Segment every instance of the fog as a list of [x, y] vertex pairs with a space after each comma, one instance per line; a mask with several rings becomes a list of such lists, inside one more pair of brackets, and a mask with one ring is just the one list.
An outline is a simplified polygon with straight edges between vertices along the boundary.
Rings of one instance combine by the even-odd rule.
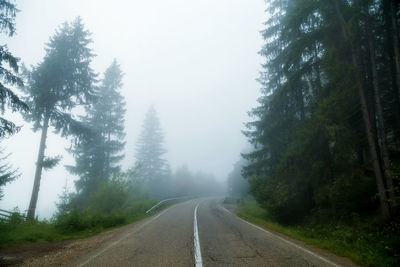
[[[193, 173], [200, 170], [212, 174], [219, 180], [225, 180], [240, 156], [240, 152], [246, 145], [246, 139], [240, 131], [245, 130], [244, 123], [250, 120], [247, 113], [256, 103], [260, 87], [256, 80], [262, 59], [257, 53], [263, 44], [259, 31], [263, 28], [265, 4], [263, 0], [206, 0], [198, 1], [188, 0], [108, 1], [104, 0], [66, 1], [57, 0], [17, 1], [17, 7], [21, 10], [16, 17], [17, 34], [10, 38], [1, 35], [1, 44], [6, 43], [12, 53], [28, 66], [38, 64], [45, 54], [44, 45], [62, 23], [81, 16], [86, 28], [93, 34], [91, 47], [96, 55], [92, 67], [101, 75], [116, 57], [124, 73], [122, 93], [126, 101], [125, 130], [126, 134], [125, 157], [122, 163], [124, 170], [134, 165], [134, 149], [146, 112], [151, 105], [156, 109], [165, 137], [166, 159], [174, 170], [186, 164]], [[23, 121], [19, 114], [6, 114], [6, 118], [24, 126], [20, 132], [2, 142], [7, 152], [12, 154], [8, 161], [21, 172], [21, 176], [4, 189], [5, 196], [0, 202], [0, 208], [11, 209], [17, 206], [23, 211], [27, 209], [31, 194], [40, 133], [32, 133], [32, 125]], [[66, 171], [64, 165], [74, 163], [73, 157], [64, 150], [71, 143], [50, 131], [47, 143], [46, 154], [51, 156], [62, 155], [63, 159], [60, 165], [42, 175], [37, 211], [40, 218], [49, 217], [55, 210], [55, 203], [65, 184], [73, 190], [75, 177]]]

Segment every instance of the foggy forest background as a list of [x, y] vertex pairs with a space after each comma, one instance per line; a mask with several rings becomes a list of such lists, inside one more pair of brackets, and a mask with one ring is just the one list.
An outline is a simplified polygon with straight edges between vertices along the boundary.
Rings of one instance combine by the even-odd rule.
[[[116, 225], [140, 215], [159, 200], [180, 197], [230, 196], [232, 202], [243, 204], [246, 200], [254, 201], [275, 221], [284, 225], [311, 223], [330, 226], [331, 222], [361, 227], [363, 233], [371, 232], [370, 236], [358, 235], [356, 239], [365, 241], [378, 238], [385, 240], [377, 249], [388, 258], [395, 259], [399, 254], [398, 239], [393, 238], [393, 233], [399, 233], [400, 121], [400, 86], [399, 3], [395, 1], [346, 1], [342, 0], [320, 1], [277, 1], [267, 1], [264, 28], [261, 32], [263, 43], [259, 54], [263, 59], [258, 80], [261, 91], [257, 103], [249, 112], [250, 117], [243, 132], [248, 142], [237, 153], [237, 160], [226, 180], [214, 176], [205, 166], [203, 171], [191, 170], [186, 164], [173, 170], [166, 158], [165, 133], [155, 105], [149, 106], [135, 144], [134, 159], [128, 168], [122, 168], [121, 163], [126, 151], [126, 100], [121, 93], [128, 71], [122, 68], [117, 57], [99, 74], [92, 69], [92, 62], [96, 55], [91, 48], [92, 40], [90, 31], [80, 17], [60, 25], [45, 45], [45, 56], [33, 66], [26, 66], [5, 45], [1, 46], [1, 106], [3, 116], [6, 110], [23, 114], [24, 119], [41, 137], [37, 152], [36, 169], [32, 176], [34, 183], [29, 206], [26, 213], [28, 220], [35, 220], [36, 202], [46, 192], [40, 191], [43, 172], [49, 172], [62, 161], [61, 155], [51, 155], [46, 152], [46, 140], [50, 131], [68, 140], [67, 152], [74, 158], [73, 163], [64, 167], [77, 178], [74, 182], [74, 191], [66, 187], [57, 203], [57, 211], [52, 220], [61, 228], [80, 230], [99, 224]], [[19, 178], [18, 166], [10, 165], [7, 158], [7, 137], [18, 134], [20, 126], [4, 116], [1, 120], [2, 153], [0, 170], [1, 186]], [[0, 28], [3, 35], [14, 36], [17, 7], [9, 1], [1, 0], [0, 5], [1, 15]], [[348, 240], [353, 245], [353, 235]], [[2, 195], [8, 192], [2, 187]], [[220, 130], [225, 126], [221, 120]]]

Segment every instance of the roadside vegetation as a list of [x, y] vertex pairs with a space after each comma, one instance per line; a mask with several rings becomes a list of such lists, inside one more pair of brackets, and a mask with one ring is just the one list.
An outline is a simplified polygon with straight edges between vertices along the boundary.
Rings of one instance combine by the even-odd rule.
[[126, 180], [117, 178], [107, 183], [101, 185], [100, 189], [87, 200], [88, 205], [84, 208], [80, 208], [76, 206], [75, 194], [71, 194], [66, 191], [60, 198], [57, 214], [49, 220], [40, 220], [36, 218], [32, 220], [26, 220], [25, 217], [16, 210], [7, 220], [0, 221], [0, 248], [5, 248], [30, 243], [59, 241], [74, 238], [81, 238], [89, 236], [143, 219], [147, 216], [154, 214], [154, 211], [146, 215], [146, 211], [152, 207], [158, 201], [148, 198], [146, 193], [141, 194], [135, 193], [136, 198], [132, 198], [133, 190], [139, 188]]
[[262, 35], [264, 42], [260, 54], [264, 59], [259, 79], [261, 91], [258, 105], [251, 110], [252, 119], [245, 134], [250, 144], [228, 179], [229, 195], [242, 198], [249, 193], [256, 202], [247, 202], [237, 210], [240, 216], [268, 227], [351, 258], [362, 265], [385, 266], [400, 266], [400, 59], [399, 46], [400, 4], [395, 0], [377, 1], [354, 0], [311, 1], [307, 0], [289, 1], [272, 0], [267, 3], [268, 17]]
[[[321, 218], [315, 217], [311, 217], [301, 223], [295, 224], [283, 224], [278, 222], [264, 209], [259, 206], [256, 201], [248, 199], [238, 205], [237, 214], [244, 219], [262, 226], [271, 230], [301, 241], [313, 246], [327, 250], [339, 256], [346, 257], [363, 266], [396, 266], [399, 262], [400, 247], [399, 234], [400, 224], [393, 222], [383, 223], [379, 216], [375, 216], [368, 218], [363, 218], [356, 214], [333, 221], [321, 221]], [[228, 203], [237, 203], [236, 199], [230, 199]]]
[[[59, 221], [55, 219], [45, 220], [27, 220], [17, 213], [14, 213], [10, 219], [5, 221], [0, 221], [0, 249], [31, 243], [60, 241], [75, 238], [82, 238], [91, 236], [95, 234], [137, 221], [145, 217], [145, 213], [140, 211], [130, 214], [90, 215], [92, 214], [75, 212]], [[150, 207], [155, 201], [144, 201], [139, 204], [145, 207]]]

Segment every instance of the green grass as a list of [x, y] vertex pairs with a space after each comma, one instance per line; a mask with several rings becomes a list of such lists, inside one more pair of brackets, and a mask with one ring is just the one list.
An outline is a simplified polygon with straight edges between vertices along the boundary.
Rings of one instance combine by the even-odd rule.
[[73, 213], [65, 217], [61, 220], [26, 221], [18, 216], [14, 216], [9, 222], [0, 221], [0, 248], [7, 248], [31, 243], [60, 241], [75, 238], [79, 238], [88, 237], [98, 233], [113, 229], [143, 219], [152, 215], [165, 207], [161, 207], [155, 211], [145, 215], [145, 211], [156, 203], [152, 200], [137, 202], [129, 208], [119, 214], [99, 215], [93, 215], [82, 213]]
[[274, 231], [278, 232], [311, 245], [317, 247], [327, 250], [337, 255], [349, 258], [355, 262], [364, 266], [399, 266], [400, 262], [399, 260], [400, 238], [398, 234], [399, 225], [395, 223], [383, 223], [373, 218], [361, 218], [355, 217], [351, 224], [339, 223], [337, 222], [323, 223], [312, 222], [289, 226], [280, 224], [270, 219], [266, 210], [258, 206], [255, 201], [245, 201], [243, 205], [238, 206], [237, 214], [244, 219], [252, 222]]

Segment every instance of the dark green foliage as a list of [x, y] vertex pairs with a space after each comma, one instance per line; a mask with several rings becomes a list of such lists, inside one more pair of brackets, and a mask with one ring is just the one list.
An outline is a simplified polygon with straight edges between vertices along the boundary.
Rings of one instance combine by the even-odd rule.
[[34, 242], [49, 242], [59, 240], [59, 236], [54, 229], [54, 227], [50, 223], [46, 221], [40, 222], [34, 220], [29, 222], [23, 221], [19, 223], [15, 223], [0, 221], [0, 248], [5, 248], [10, 246], [14, 246]]
[[12, 3], [12, 1], [6, 0], [0, 0], [0, 12], [1, 10], [0, 19], [0, 31], [4, 32], [9, 36], [13, 36], [15, 32], [15, 18], [16, 14], [19, 10], [16, 8], [15, 4]]
[[76, 228], [84, 227], [94, 227], [93, 222], [96, 226], [101, 223], [99, 218], [103, 216], [110, 216], [114, 218], [124, 217], [126, 219], [132, 219], [138, 214], [144, 213], [140, 203], [145, 203], [147, 208], [150, 208], [148, 203], [153, 201], [149, 201], [147, 193], [144, 189], [142, 183], [137, 177], [136, 170], [130, 170], [126, 172], [114, 175], [112, 179], [106, 180], [99, 184], [96, 190], [83, 193], [69, 193], [65, 186], [63, 193], [57, 205], [58, 209], [56, 216], [57, 221], [66, 227], [73, 222], [77, 224]]
[[351, 259], [362, 266], [398, 266], [400, 261], [399, 256], [400, 241], [398, 237], [400, 233], [400, 225], [398, 221], [384, 222], [380, 219], [373, 217], [362, 218], [356, 213], [351, 213], [341, 219], [341, 221], [333, 221], [323, 215], [310, 218], [301, 224], [293, 225], [283, 225], [276, 222], [266, 210], [262, 208], [254, 201], [245, 201], [243, 205], [238, 206], [238, 215], [245, 219], [266, 227], [269, 229], [305, 242], [316, 247], [331, 251], [340, 256], [346, 257]]
[[91, 50], [88, 46], [92, 42], [90, 38], [90, 33], [85, 29], [81, 19], [79, 17], [71, 23], [64, 23], [50, 39], [46, 46], [46, 54], [42, 62], [33, 68], [28, 78], [29, 85], [26, 89], [28, 96], [27, 100], [32, 112], [26, 116], [26, 120], [34, 122], [34, 130], [42, 128], [43, 121], [48, 118], [51, 125], [56, 126], [56, 131], [61, 132], [62, 136], [67, 136], [73, 133], [77, 129], [73, 127], [74, 121], [70, 115], [69, 111], [80, 104], [85, 104], [94, 97], [93, 84], [95, 76], [90, 66], [91, 61], [94, 56]]
[[51, 163], [50, 166], [58, 161], [45, 162], [45, 151], [48, 127], [53, 126], [56, 132], [65, 137], [70, 136], [87, 136], [90, 131], [87, 126], [75, 119], [71, 114], [72, 109], [79, 105], [86, 104], [93, 99], [94, 95], [93, 84], [95, 80], [95, 75], [90, 66], [91, 61], [94, 56], [90, 48], [88, 47], [91, 42], [90, 33], [85, 29], [81, 19], [79, 17], [71, 23], [64, 23], [46, 45], [46, 54], [42, 62], [35, 66], [29, 74], [28, 79], [29, 86], [25, 89], [27, 96], [27, 101], [32, 111], [26, 115], [26, 120], [34, 123], [34, 130], [41, 130], [41, 138], [35, 174], [33, 190], [28, 212], [28, 218], [33, 220], [36, 207], [43, 164]]
[[[49, 228], [49, 236], [55, 239], [63, 239], [80, 234], [85, 235], [89, 233], [95, 233], [107, 228], [114, 227], [138, 220], [145, 217], [145, 212], [153, 206], [156, 202], [148, 198], [148, 194], [144, 189], [141, 181], [137, 177], [136, 170], [130, 170], [126, 172], [116, 174], [112, 179], [102, 182], [96, 190], [90, 193], [85, 194], [69, 193], [65, 185], [63, 192], [57, 205], [58, 211], [50, 223], [45, 226]], [[39, 235], [44, 227], [33, 228], [29, 237], [31, 238], [35, 233]], [[30, 226], [26, 224], [23, 228], [29, 230]], [[23, 240], [34, 242], [39, 240], [34, 238], [31, 240]], [[35, 224], [35, 220], [29, 223]], [[37, 225], [42, 222], [36, 222]]]
[[[3, 115], [7, 107], [9, 109], [13, 112], [18, 111], [29, 111], [28, 107], [13, 91], [13, 89], [7, 86], [16, 87], [23, 87], [23, 80], [18, 76], [19, 68], [18, 63], [19, 59], [13, 56], [8, 50], [7, 45], [0, 45], [0, 114]], [[8, 0], [0, 0], [0, 33], [4, 33], [10, 37], [14, 35], [15, 31], [15, 16], [18, 11], [13, 3]], [[12, 122], [0, 116], [0, 138], [17, 132], [20, 128]]]
[[74, 238], [80, 238], [89, 236], [114, 227], [133, 222], [146, 217], [146, 211], [155, 204], [155, 201], [142, 199], [136, 201], [124, 210], [118, 213], [108, 213], [94, 214], [87, 211], [82, 211], [72, 210], [49, 221], [45, 220], [41, 221], [37, 220], [26, 220], [16, 211], [8, 221], [0, 221], [0, 248], [4, 248], [28, 243], [43, 242], [50, 242], [64, 240]]
[[17, 169], [14, 169], [8, 162], [7, 164], [7, 159], [10, 155], [4, 155], [4, 149], [0, 148], [0, 201], [3, 196], [4, 196], [2, 187], [14, 180], [20, 176]]
[[68, 233], [69, 232], [77, 232], [95, 228], [104, 228], [104, 229], [121, 225], [127, 222], [127, 218], [121, 215], [92, 215], [85, 213], [78, 212], [76, 209], [69, 214], [59, 218], [56, 223], [55, 226], [59, 231]]
[[57, 156], [53, 157], [45, 157], [43, 161], [42, 166], [45, 170], [49, 170], [57, 166], [61, 160], [62, 158], [62, 156]]
[[246, 196], [248, 194], [249, 190], [249, 184], [247, 180], [242, 176], [242, 170], [243, 166], [245, 166], [247, 162], [243, 159], [240, 159], [239, 161], [235, 163], [233, 170], [231, 172], [228, 176], [228, 193], [230, 196], [242, 198]]
[[[260, 53], [266, 60], [259, 80], [262, 86], [262, 96], [259, 100], [259, 106], [251, 111], [255, 121], [249, 123], [246, 134], [253, 146], [253, 151], [244, 155], [248, 162], [243, 172], [251, 184], [250, 190], [260, 205], [268, 210], [270, 215], [282, 222], [299, 222], [312, 213], [322, 213], [328, 218], [338, 218], [356, 212], [364, 216], [376, 213], [379, 207], [388, 206], [392, 217], [396, 217], [399, 195], [399, 180], [394, 167], [398, 165], [400, 107], [399, 89], [395, 76], [392, 38], [398, 38], [398, 34], [393, 36], [391, 27], [388, 22], [388, 1], [301, 0], [297, 1], [269, 1], [270, 18], [266, 23], [266, 28], [262, 33], [265, 43]], [[363, 110], [362, 99], [364, 93], [367, 108]], [[366, 130], [366, 120], [371, 124], [371, 130]], [[376, 151], [378, 159], [374, 160], [371, 151]], [[385, 169], [385, 158], [390, 164], [389, 169]], [[379, 188], [379, 179], [383, 179], [383, 188]], [[371, 147], [370, 136], [377, 148]], [[384, 112], [381, 118], [379, 112], [380, 106]], [[394, 187], [389, 184], [392, 176]], [[400, 5], [394, 4], [397, 12]], [[376, 49], [370, 49], [373, 44]], [[375, 69], [378, 75], [373, 75]]]
[[75, 166], [70, 166], [69, 169], [72, 173], [80, 176], [80, 179], [75, 183], [79, 194], [89, 194], [98, 189], [99, 185], [107, 180], [120, 171], [119, 162], [125, 157], [122, 153], [125, 143], [122, 141], [125, 135], [124, 126], [125, 102], [119, 91], [122, 86], [122, 80], [123, 74], [115, 59], [110, 66], [105, 72], [101, 85], [94, 90], [95, 99], [86, 109], [87, 115], [81, 119], [90, 130], [88, 133], [75, 139], [74, 146], [70, 151], [75, 156]]

